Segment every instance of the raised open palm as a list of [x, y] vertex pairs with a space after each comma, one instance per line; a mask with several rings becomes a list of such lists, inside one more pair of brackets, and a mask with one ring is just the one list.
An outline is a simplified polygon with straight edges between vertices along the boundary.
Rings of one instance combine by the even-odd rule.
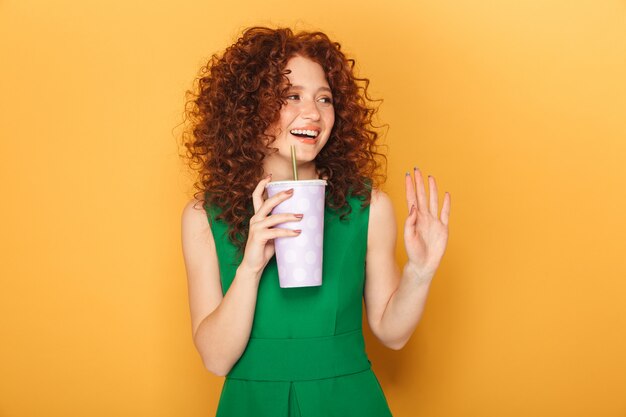
[[404, 234], [405, 247], [408, 257], [408, 265], [417, 276], [422, 279], [431, 279], [439, 265], [446, 248], [448, 237], [448, 225], [450, 209], [450, 194], [446, 192], [444, 198], [440, 218], [438, 214], [438, 193], [434, 177], [429, 176], [429, 187], [430, 195], [427, 203], [426, 191], [423, 178], [419, 169], [414, 168], [415, 181], [407, 171], [405, 182], [407, 205], [409, 213], [405, 223]]

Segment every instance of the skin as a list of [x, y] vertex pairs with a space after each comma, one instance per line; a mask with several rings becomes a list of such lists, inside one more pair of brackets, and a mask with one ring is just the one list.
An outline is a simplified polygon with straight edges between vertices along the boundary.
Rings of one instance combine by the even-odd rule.
[[366, 266], [365, 302], [369, 327], [378, 339], [387, 347], [398, 350], [406, 345], [421, 317], [432, 280], [439, 265], [447, 244], [450, 207], [450, 193], [445, 193], [441, 215], [438, 217], [438, 193], [434, 177], [429, 177], [430, 198], [427, 203], [425, 186], [419, 169], [415, 168], [413, 177], [407, 173], [405, 180], [406, 202], [409, 213], [404, 223], [404, 244], [408, 259], [401, 273], [395, 261], [396, 223], [393, 208], [389, 197], [381, 191], [373, 190], [370, 212]]
[[[286, 103], [281, 110], [280, 119], [270, 130], [278, 136], [273, 145], [279, 151], [267, 155], [263, 165], [267, 176], [258, 183], [252, 195], [255, 213], [250, 221], [250, 228], [243, 259], [226, 294], [222, 294], [215, 243], [203, 208], [196, 199], [188, 202], [182, 213], [182, 243], [188, 283], [193, 339], [207, 369], [219, 376], [226, 375], [244, 352], [249, 339], [253, 321], [259, 282], [264, 268], [275, 253], [273, 239], [280, 237], [297, 236], [298, 230], [282, 229], [274, 226], [289, 221], [300, 222], [299, 213], [270, 214], [274, 207], [291, 196], [287, 191], [266, 199], [265, 185], [271, 181], [292, 179], [290, 145], [296, 146], [299, 179], [318, 179], [314, 160], [328, 140], [334, 121], [332, 99], [322, 67], [309, 59], [297, 56], [288, 61], [290, 83], [300, 88], [291, 91]], [[401, 272], [395, 262], [396, 222], [390, 198], [377, 188], [372, 191], [366, 261], [366, 276], [364, 296], [368, 323], [375, 336], [386, 346], [393, 349], [401, 349], [409, 339], [421, 317], [431, 283], [447, 245], [450, 195], [445, 193], [440, 217], [438, 213], [438, 195], [435, 179], [429, 176], [430, 200], [426, 198], [425, 185], [420, 171], [415, 168], [413, 177], [407, 173], [405, 180], [407, 215], [404, 225], [404, 244], [408, 260]], [[315, 125], [321, 131], [315, 144], [303, 143], [288, 132], [291, 128]]]
[[[288, 61], [286, 69], [292, 72], [286, 75], [292, 86], [288, 92], [286, 104], [281, 108], [279, 121], [270, 128], [270, 133], [276, 135], [276, 139], [271, 146], [277, 148], [278, 152], [266, 156], [263, 165], [266, 174], [273, 174], [273, 180], [286, 179], [292, 179], [292, 166], [290, 146], [295, 145], [299, 179], [318, 179], [315, 163], [315, 159], [329, 139], [335, 118], [331, 92], [322, 67], [309, 59], [297, 56]], [[308, 126], [316, 127], [320, 132], [314, 144], [303, 143], [295, 136], [291, 134], [289, 130]]]

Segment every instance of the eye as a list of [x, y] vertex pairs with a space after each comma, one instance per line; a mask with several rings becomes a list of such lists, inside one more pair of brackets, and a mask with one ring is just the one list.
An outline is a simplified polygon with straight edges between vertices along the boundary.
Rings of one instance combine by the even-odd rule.
[[287, 97], [286, 98], [290, 100], [297, 100], [299, 99], [299, 95], [297, 94], [290, 94], [292, 95], [287, 95]]
[[323, 97], [319, 99], [321, 100], [319, 101], [321, 101], [328, 104], [332, 104], [333, 102], [332, 98], [328, 97]]

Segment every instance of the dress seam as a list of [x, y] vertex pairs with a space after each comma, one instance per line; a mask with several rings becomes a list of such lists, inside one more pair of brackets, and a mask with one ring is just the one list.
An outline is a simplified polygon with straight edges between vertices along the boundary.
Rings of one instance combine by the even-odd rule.
[[267, 379], [251, 379], [232, 377], [226, 376], [225, 379], [230, 380], [248, 381], [257, 382], [285, 382], [294, 383], [323, 380], [340, 378], [358, 374], [366, 372], [371, 370], [371, 365], [368, 360], [368, 367], [362, 370], [345, 374], [342, 374], [331, 376], [319, 378], [307, 379], [298, 379], [294, 380], [284, 379], [286, 380], [274, 379], [271, 380]]
[[299, 340], [322, 339], [329, 339], [346, 335], [358, 332], [362, 332], [363, 328], [359, 327], [360, 328], [355, 329], [345, 332], [332, 335], [324, 336], [314, 336], [302, 337], [280, 338], [274, 338], [254, 337], [250, 337], [250, 339], [259, 340]]

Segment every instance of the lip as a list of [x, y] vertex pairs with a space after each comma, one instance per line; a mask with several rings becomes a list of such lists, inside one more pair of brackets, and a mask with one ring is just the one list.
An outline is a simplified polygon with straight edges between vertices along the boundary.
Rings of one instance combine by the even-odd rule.
[[317, 138], [307, 139], [302, 138], [294, 136], [296, 139], [302, 143], [306, 144], [313, 145], [317, 143]]
[[319, 126], [312, 125], [308, 125], [301, 127], [296, 127], [289, 130], [313, 130], [318, 132], [319, 133], [321, 132], [321, 128]]

